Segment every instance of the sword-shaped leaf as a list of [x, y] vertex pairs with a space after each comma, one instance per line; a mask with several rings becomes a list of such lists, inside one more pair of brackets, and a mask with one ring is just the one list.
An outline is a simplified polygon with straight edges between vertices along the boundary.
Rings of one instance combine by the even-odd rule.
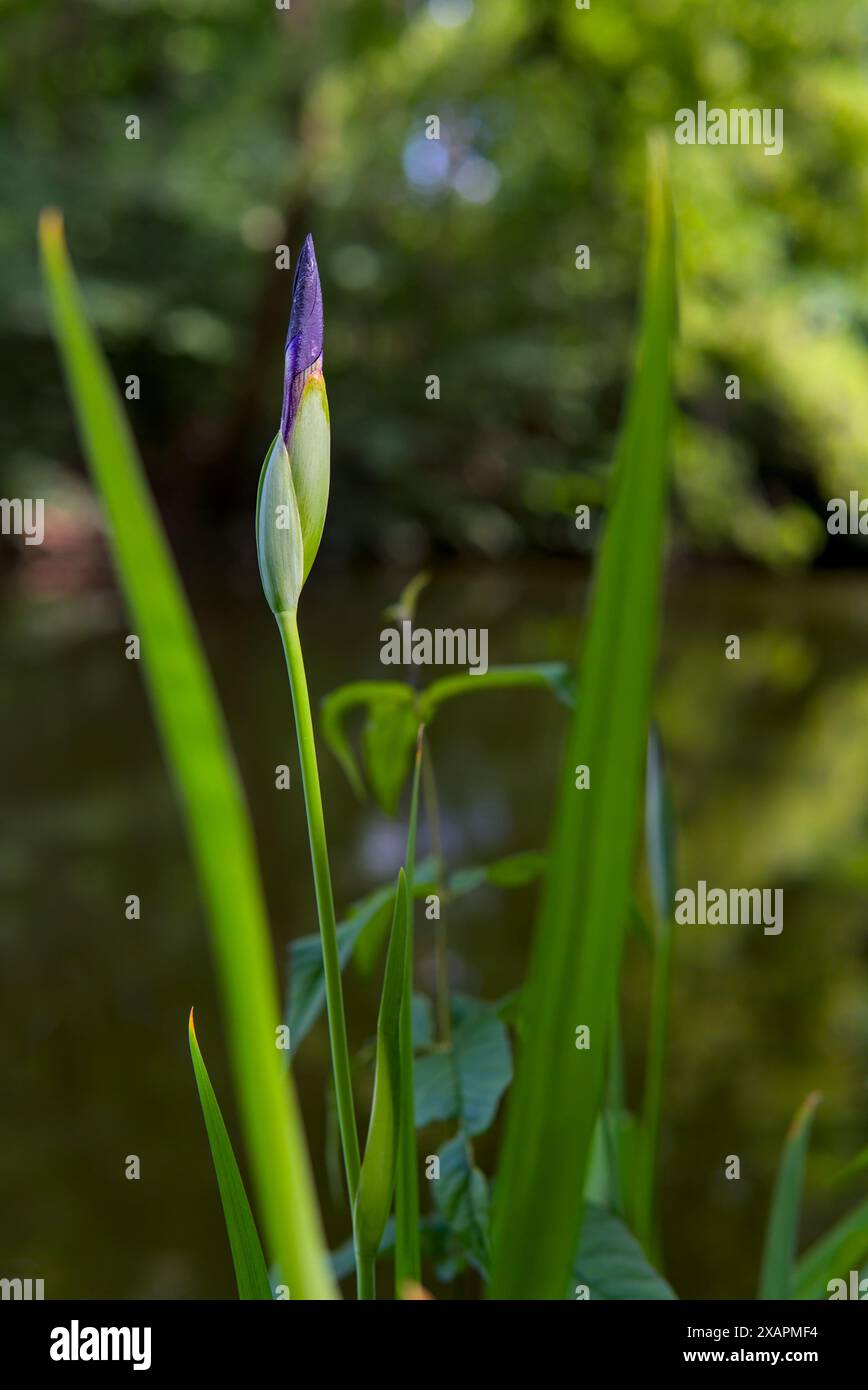
[[[629, 915], [656, 643], [671, 411], [671, 358], [676, 326], [673, 220], [661, 144], [650, 150], [649, 227], [643, 313], [636, 370], [619, 447], [613, 500], [597, 564], [587, 637], [578, 670], [581, 694], [573, 713], [550, 862], [523, 1006], [523, 1034], [495, 1198], [491, 1297], [562, 1299], [580, 1236], [586, 1168], [600, 1104], [625, 925]], [[589, 768], [589, 785], [577, 788], [576, 768]]]
[[243, 1300], [271, 1300], [271, 1292], [266, 1264], [250, 1206], [226, 1126], [196, 1037], [193, 1012], [191, 1008], [188, 1030], [192, 1063], [220, 1194], [235, 1272], [239, 1296]]

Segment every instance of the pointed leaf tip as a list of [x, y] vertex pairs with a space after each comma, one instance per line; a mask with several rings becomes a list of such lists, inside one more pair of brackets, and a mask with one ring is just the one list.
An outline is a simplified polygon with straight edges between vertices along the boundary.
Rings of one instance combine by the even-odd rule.
[[65, 239], [64, 221], [62, 212], [54, 207], [47, 207], [40, 212], [38, 220], [38, 235], [43, 246], [63, 243]]

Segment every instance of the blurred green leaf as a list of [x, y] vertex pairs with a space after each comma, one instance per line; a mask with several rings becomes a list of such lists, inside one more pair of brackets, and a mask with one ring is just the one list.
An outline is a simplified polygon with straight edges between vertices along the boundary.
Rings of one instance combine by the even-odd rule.
[[[380, 955], [385, 939], [389, 922], [389, 916], [381, 910], [367, 921], [358, 940], [353, 954], [354, 964], [361, 975], [366, 977], [371, 974]], [[432, 856], [427, 856], [416, 864], [412, 885], [412, 895], [414, 900], [436, 891], [437, 885], [435, 879], [435, 862]], [[411, 888], [410, 880], [408, 875], [408, 892]]]
[[373, 794], [384, 812], [391, 816], [395, 815], [399, 796], [411, 764], [419, 723], [414, 706], [403, 701], [395, 702], [385, 700], [371, 703], [363, 731], [363, 743], [366, 770]]
[[[296, 939], [289, 945], [290, 979], [286, 1022], [289, 1028], [291, 1047], [295, 1052], [324, 1009], [326, 996], [321, 939], [318, 934]], [[348, 920], [337, 927], [337, 937], [340, 965], [344, 967], [352, 954], [353, 948], [367, 920], [380, 910], [386, 910], [393, 899], [392, 890], [380, 889], [376, 896], [376, 901], [368, 900], [352, 912]]]
[[868, 1168], [868, 1147], [866, 1147], [838, 1172], [834, 1179], [835, 1185], [842, 1185], [849, 1182]]
[[567, 1298], [576, 1298], [575, 1285], [588, 1286], [590, 1300], [672, 1300], [677, 1296], [649, 1262], [640, 1244], [620, 1219], [604, 1208], [588, 1202], [585, 1207], [580, 1248], [574, 1264], [572, 1284]]
[[399, 682], [361, 681], [342, 686], [323, 699], [320, 710], [320, 725], [323, 738], [339, 762], [358, 797], [365, 799], [364, 784], [347, 735], [344, 729], [344, 720], [347, 713], [358, 706], [366, 706], [370, 712], [375, 710], [386, 711], [402, 706], [411, 707], [416, 696], [411, 686]]
[[465, 1133], [460, 1132], [440, 1148], [437, 1155], [440, 1163], [439, 1178], [430, 1182], [435, 1206], [449, 1226], [462, 1254], [478, 1272], [487, 1276], [490, 1254], [490, 1194], [486, 1177], [474, 1164], [471, 1144]]
[[272, 1299], [267, 1267], [244, 1186], [228, 1133], [197, 1041], [191, 1008], [188, 1032], [193, 1067], [219, 1189], [240, 1299]]
[[[318, 933], [293, 940], [289, 947], [289, 988], [285, 1019], [290, 1029], [291, 1044], [294, 1054], [324, 1009], [326, 998], [321, 939]], [[384, 885], [360, 900], [351, 907], [347, 916], [337, 927], [337, 934], [340, 964], [344, 967], [355, 952], [361, 951], [365, 933], [372, 927], [376, 928], [376, 951], [386, 931], [391, 920], [395, 894], [394, 885]], [[432, 862], [426, 859], [416, 867], [420, 881], [413, 886], [419, 897], [434, 886], [429, 878]], [[369, 948], [369, 959], [365, 967], [373, 968], [376, 952]]]
[[792, 1297], [799, 1299], [827, 1299], [828, 1285], [832, 1279], [842, 1278], [847, 1282], [851, 1269], [859, 1270], [868, 1255], [868, 1201], [867, 1199], [837, 1222], [800, 1257], [796, 1265], [792, 1286]]
[[428, 997], [414, 992], [412, 1000], [412, 1034], [414, 1052], [432, 1046], [435, 1038], [434, 1011], [432, 1002]]
[[458, 896], [467, 893], [485, 884], [503, 888], [522, 887], [538, 879], [545, 870], [548, 859], [546, 852], [538, 851], [524, 851], [481, 866], [471, 866], [454, 871], [449, 878], [449, 890]]
[[420, 719], [428, 725], [444, 701], [469, 693], [489, 693], [493, 690], [526, 688], [549, 690], [564, 705], [571, 707], [574, 702], [574, 678], [571, 669], [562, 662], [542, 662], [501, 668], [494, 667], [480, 675], [460, 674], [442, 678], [431, 683], [419, 696]]
[[507, 1031], [494, 1006], [463, 995], [455, 995], [451, 1001], [453, 1026], [450, 1044], [417, 1059], [415, 1067], [415, 1103], [417, 1127], [421, 1128], [435, 1121], [457, 1120], [469, 1136], [481, 1134], [491, 1126], [502, 1095], [512, 1079], [512, 1057]]
[[384, 610], [384, 615], [397, 624], [408, 621], [412, 624], [415, 620], [416, 612], [420, 595], [431, 581], [431, 575], [424, 571], [417, 574], [407, 583], [397, 601]]
[[322, 700], [320, 716], [322, 734], [358, 796], [364, 798], [364, 784], [345, 726], [346, 715], [362, 705], [367, 711], [363, 734], [366, 769], [377, 801], [389, 815], [394, 813], [401, 788], [409, 770], [413, 745], [419, 723], [430, 724], [438, 708], [446, 700], [476, 690], [488, 692], [494, 689], [527, 688], [548, 689], [568, 707], [573, 702], [573, 675], [564, 663], [540, 663], [522, 666], [493, 668], [481, 676], [455, 675], [434, 682], [420, 693], [404, 682], [364, 681], [343, 685]]
[[[624, 930], [629, 912], [656, 640], [671, 414], [671, 358], [676, 329], [674, 233], [663, 142], [656, 142], [649, 151], [649, 225], [644, 300], [636, 369], [618, 450], [612, 505], [597, 563], [586, 641], [581, 660], [581, 696], [573, 715], [550, 862], [523, 1009], [523, 1027], [516, 1079], [508, 1105], [506, 1135], [495, 1197], [492, 1298], [560, 1298], [579, 1242], [586, 1170], [602, 1092]], [[590, 787], [576, 790], [574, 769], [582, 764], [590, 769]], [[582, 1050], [573, 1045], [577, 1026], [587, 1026], [592, 1046]]]
[[517, 1028], [520, 1022], [523, 992], [520, 988], [508, 993], [499, 1000], [493, 1006], [499, 1018], [506, 1024]]
[[656, 951], [656, 943], [654, 935], [644, 913], [634, 898], [628, 917], [628, 927], [632, 933], [653, 956]]
[[[451, 1233], [447, 1224], [439, 1215], [432, 1214], [421, 1217], [419, 1225], [421, 1251], [427, 1257], [436, 1260], [444, 1258], [451, 1238]], [[335, 1278], [342, 1280], [355, 1271], [355, 1255], [353, 1241], [350, 1237], [331, 1253], [331, 1266]], [[377, 1254], [377, 1260], [394, 1256], [395, 1246], [395, 1221], [391, 1216], [386, 1225]]]
[[[292, 1046], [294, 1053], [325, 1007], [325, 987], [320, 936], [315, 934], [293, 940], [289, 947], [289, 990], [285, 1020], [289, 1026]], [[363, 974], [369, 974], [377, 959], [390, 922], [395, 889], [392, 885], [384, 885], [353, 904], [347, 916], [336, 928], [342, 969], [352, 957]], [[504, 858], [489, 865], [456, 870], [449, 880], [449, 892], [458, 897], [486, 884], [508, 887], [518, 887], [530, 882], [542, 871], [546, 857], [532, 850]], [[433, 858], [427, 857], [417, 863], [413, 884], [413, 899], [427, 896], [436, 890]]]

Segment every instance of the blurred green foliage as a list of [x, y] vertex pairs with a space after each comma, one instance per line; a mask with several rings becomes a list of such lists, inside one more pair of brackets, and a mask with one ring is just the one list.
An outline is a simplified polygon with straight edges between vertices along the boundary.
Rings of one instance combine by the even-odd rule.
[[[646, 130], [697, 104], [783, 108], [784, 153], [767, 158], [759, 147], [672, 147], [681, 254], [683, 336], [675, 509], [682, 536], [699, 548], [747, 553], [771, 564], [807, 561], [827, 547], [825, 499], [868, 484], [868, 274], [865, 263], [868, 12], [859, 0], [628, 0], [579, 12], [566, 0], [297, 0], [288, 11], [238, 0], [8, 0], [1, 6], [2, 156], [7, 191], [0, 217], [0, 288], [5, 306], [2, 444], [10, 474], [62, 480], [76, 453], [38, 291], [33, 227], [40, 206], [62, 206], [73, 252], [118, 377], [141, 375], [141, 400], [129, 408], [168, 522], [195, 540], [251, 511], [262, 452], [276, 426], [291, 274], [275, 269], [275, 247], [314, 231], [327, 304], [326, 367], [334, 425], [334, 490], [327, 546], [334, 562], [362, 551], [413, 564], [433, 545], [503, 557], [530, 545], [565, 551], [585, 544], [571, 519], [575, 504], [603, 496], [632, 345], [642, 232], [641, 188]], [[725, 376], [741, 376], [741, 400], [725, 400]], [[248, 533], [239, 524], [238, 558], [252, 565]], [[141, 140], [124, 138], [127, 115], [141, 117]], [[575, 269], [576, 245], [591, 247], [590, 270]], [[859, 540], [835, 542], [846, 560], [860, 558]], [[426, 117], [440, 117], [440, 142], [425, 140]], [[428, 376], [440, 377], [440, 400], [425, 399]]]

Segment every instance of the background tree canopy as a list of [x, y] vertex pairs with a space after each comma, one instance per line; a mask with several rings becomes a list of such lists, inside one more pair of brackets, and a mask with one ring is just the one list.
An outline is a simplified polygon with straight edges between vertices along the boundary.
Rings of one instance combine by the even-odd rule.
[[[290, 10], [239, 0], [9, 0], [4, 4], [2, 153], [7, 192], [0, 218], [5, 316], [2, 430], [8, 490], [39, 487], [72, 514], [79, 504], [77, 453], [37, 283], [34, 224], [42, 205], [61, 206], [86, 293], [119, 379], [139, 374], [142, 399], [129, 408], [168, 525], [205, 554], [215, 531], [237, 539], [238, 564], [253, 565], [248, 528], [260, 461], [276, 425], [291, 274], [275, 268], [275, 248], [314, 232], [326, 297], [326, 367], [334, 430], [333, 505], [325, 542], [333, 564], [367, 552], [412, 564], [433, 547], [506, 558], [526, 547], [567, 550], [583, 543], [570, 518], [578, 501], [602, 501], [632, 348], [640, 261], [645, 130], [658, 124], [671, 132], [678, 107], [708, 105], [783, 108], [784, 153], [768, 158], [759, 147], [671, 148], [680, 232], [682, 334], [674, 515], [684, 545], [744, 555], [768, 564], [864, 558], [859, 540], [833, 540], [825, 533], [826, 499], [868, 486], [868, 277], [865, 272], [868, 12], [858, 0], [628, 0], [582, 12], [562, 0], [292, 0]], [[726, 400], [723, 383], [730, 373], [741, 377], [741, 400]], [[141, 118], [141, 139], [125, 138], [127, 115]], [[590, 247], [590, 269], [576, 270], [576, 245]], [[440, 141], [425, 140], [428, 116], [440, 118]], [[428, 376], [440, 377], [440, 400], [426, 399]]]

